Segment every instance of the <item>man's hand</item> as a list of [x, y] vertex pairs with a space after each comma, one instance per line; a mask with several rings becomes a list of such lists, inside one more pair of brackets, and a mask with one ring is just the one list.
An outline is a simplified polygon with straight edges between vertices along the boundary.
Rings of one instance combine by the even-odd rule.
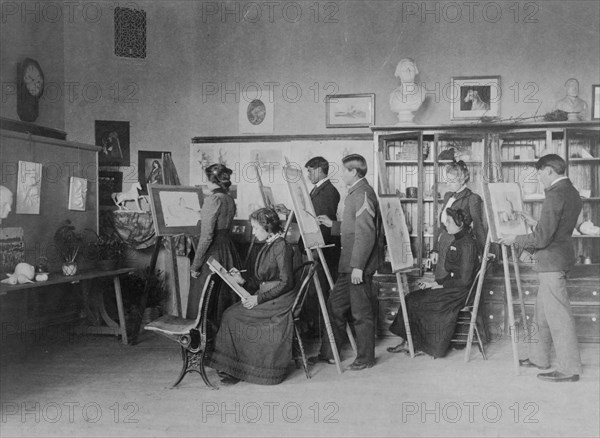
[[436, 282], [419, 282], [418, 285], [419, 289], [436, 289], [444, 287]]
[[257, 299], [258, 301], [258, 299], [256, 295], [252, 296], [249, 297], [249, 298], [242, 300], [242, 305], [247, 309], [251, 309], [258, 305]]
[[286, 215], [287, 216], [291, 211], [283, 204], [277, 204], [273, 206], [274, 209], [277, 213]]
[[499, 243], [510, 246], [511, 245], [515, 242], [517, 236], [512, 234], [503, 234], [498, 240]]
[[353, 284], [361, 284], [363, 281], [363, 270], [355, 268], [354, 268], [351, 274], [351, 280]]
[[320, 225], [323, 225], [330, 228], [331, 227], [332, 227], [333, 222], [328, 216], [324, 215], [320, 215], [317, 217], [317, 221], [318, 221]]
[[245, 281], [241, 275], [240, 271], [235, 268], [231, 268], [229, 271], [229, 273], [239, 285], [243, 285], [245, 282]]
[[195, 271], [191, 271], [190, 273], [192, 278], [196, 278], [195, 279], [199, 277], [200, 273], [200, 272]]
[[516, 211], [516, 213], [520, 215], [525, 221], [529, 226], [533, 227], [537, 226], [537, 220], [536, 220], [528, 213], [524, 211]]

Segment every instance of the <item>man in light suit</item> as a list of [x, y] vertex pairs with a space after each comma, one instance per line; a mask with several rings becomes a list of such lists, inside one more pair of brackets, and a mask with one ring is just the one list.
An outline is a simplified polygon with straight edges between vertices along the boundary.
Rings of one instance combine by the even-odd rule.
[[[342, 178], [348, 187], [348, 194], [345, 200], [342, 222], [333, 221], [325, 215], [318, 216], [319, 223], [332, 228], [332, 235], [341, 235], [341, 253], [338, 278], [330, 295], [328, 305], [332, 321], [332, 328], [338, 350], [346, 338], [345, 326], [351, 314], [356, 334], [357, 356], [348, 369], [357, 371], [372, 367], [375, 362], [374, 352], [377, 306], [377, 293], [372, 286], [373, 275], [382, 262], [381, 215], [376, 194], [365, 178], [367, 167], [365, 158], [357, 154], [352, 154], [343, 158]], [[323, 342], [319, 360], [332, 361], [331, 352], [322, 351], [330, 344]]]
[[535, 321], [537, 325], [538, 342], [534, 343], [532, 357], [520, 361], [521, 366], [545, 370], [550, 368], [550, 353], [553, 342], [555, 348], [558, 364], [557, 369], [552, 372], [538, 374], [538, 378], [546, 381], [557, 382], [577, 381], [582, 370], [575, 325], [566, 286], [567, 273], [576, 261], [571, 237], [583, 205], [579, 194], [565, 174], [566, 162], [557, 154], [549, 154], [540, 158], [536, 164], [539, 179], [545, 187], [545, 196], [539, 221], [535, 221], [530, 215], [521, 213], [526, 221], [535, 228], [531, 234], [517, 236], [505, 235], [499, 241], [507, 245], [514, 243], [521, 249], [533, 250], [536, 261], [535, 268], [538, 272], [539, 286], [535, 308]]

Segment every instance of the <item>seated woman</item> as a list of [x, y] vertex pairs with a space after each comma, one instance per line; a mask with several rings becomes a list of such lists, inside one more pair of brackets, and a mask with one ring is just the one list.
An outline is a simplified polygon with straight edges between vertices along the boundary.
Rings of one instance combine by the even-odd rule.
[[294, 286], [292, 249], [283, 238], [280, 220], [276, 212], [266, 207], [253, 212], [250, 217], [254, 236], [260, 241], [267, 241], [256, 257], [254, 277], [245, 281], [236, 269], [229, 270], [238, 283], [244, 285], [248, 291], [256, 293], [248, 299], [233, 305], [224, 312], [221, 325], [215, 339], [214, 351], [209, 359], [208, 364], [218, 370], [223, 384], [230, 385], [242, 380], [258, 384], [269, 385], [278, 384], [284, 380], [287, 367], [292, 358], [293, 318], [291, 310], [296, 294]]
[[[406, 296], [406, 301], [409, 323], [414, 346], [416, 352], [429, 354], [434, 357], [445, 357], [456, 327], [456, 323], [460, 309], [464, 306], [467, 295], [475, 275], [476, 268], [479, 264], [477, 245], [470, 231], [471, 218], [463, 209], [447, 208], [446, 231], [455, 237], [449, 247], [445, 262], [445, 269], [448, 273], [444, 278], [432, 283], [421, 282], [418, 287], [425, 290], [412, 292]], [[402, 311], [398, 313], [390, 328], [391, 332], [406, 339], [406, 334]], [[397, 353], [407, 351], [405, 340], [400, 345], [388, 348], [389, 352]]]

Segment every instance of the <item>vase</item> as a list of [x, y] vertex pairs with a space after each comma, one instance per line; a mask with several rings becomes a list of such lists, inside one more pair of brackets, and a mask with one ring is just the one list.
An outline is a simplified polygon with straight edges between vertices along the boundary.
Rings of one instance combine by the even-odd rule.
[[76, 274], [77, 273], [77, 269], [78, 267], [76, 262], [64, 262], [62, 266], [62, 271], [65, 276], [72, 276]]
[[96, 263], [96, 267], [100, 270], [104, 271], [108, 271], [115, 270], [117, 266], [117, 260], [106, 259], [104, 260], [98, 260]]

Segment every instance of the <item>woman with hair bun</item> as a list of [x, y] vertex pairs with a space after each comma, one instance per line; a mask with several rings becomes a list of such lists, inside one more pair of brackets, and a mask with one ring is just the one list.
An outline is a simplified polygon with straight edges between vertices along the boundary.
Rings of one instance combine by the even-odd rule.
[[284, 380], [289, 363], [292, 357], [293, 319], [291, 309], [297, 294], [293, 269], [293, 254], [291, 246], [285, 241], [279, 216], [273, 209], [261, 208], [250, 215], [253, 234], [258, 241], [265, 242], [256, 258], [253, 275], [243, 278], [236, 269], [229, 270], [239, 285], [243, 285], [253, 295], [227, 309], [223, 315], [222, 322], [216, 337], [214, 351], [210, 354], [209, 365], [218, 370], [223, 385], [235, 384], [240, 380], [263, 385], [275, 385]]
[[479, 256], [482, 256], [487, 234], [487, 229], [483, 214], [483, 202], [480, 196], [466, 187], [470, 179], [470, 173], [465, 161], [459, 160], [448, 164], [445, 169], [446, 173], [446, 185], [449, 191], [445, 194], [440, 216], [440, 223], [433, 241], [433, 251], [438, 253], [438, 258], [435, 273], [435, 280], [440, 280], [445, 277], [448, 273], [445, 269], [445, 258], [453, 236], [448, 233], [445, 225], [447, 217], [447, 209], [450, 207], [464, 210], [472, 220], [471, 225], [468, 230], [472, 235], [476, 242]]
[[[229, 193], [230, 181], [232, 170], [221, 164], [214, 164], [205, 168], [208, 184], [211, 194], [205, 198], [201, 211], [200, 235], [194, 259], [190, 269], [192, 277], [188, 299], [186, 317], [192, 319], [196, 318], [198, 311], [200, 296], [206, 279], [211, 272], [205, 262], [212, 256], [227, 269], [239, 268], [241, 264], [239, 255], [230, 236], [236, 209], [234, 200]], [[209, 304], [208, 319], [218, 328], [222, 312], [237, 300], [237, 295], [224, 285], [215, 290], [215, 294]]]
[[[449, 349], [456, 327], [459, 311], [464, 305], [479, 263], [476, 243], [470, 232], [471, 218], [465, 210], [449, 208], [445, 210], [446, 224], [446, 230], [452, 238], [445, 260], [445, 269], [447, 273], [445, 277], [430, 283], [424, 282], [419, 283], [420, 291], [411, 292], [406, 297], [406, 305], [411, 334], [413, 340], [415, 352], [428, 354], [434, 357], [444, 357]], [[403, 338], [402, 342], [397, 346], [387, 348], [390, 353], [406, 352], [406, 331], [402, 311], [398, 313], [390, 328], [391, 332]]]

